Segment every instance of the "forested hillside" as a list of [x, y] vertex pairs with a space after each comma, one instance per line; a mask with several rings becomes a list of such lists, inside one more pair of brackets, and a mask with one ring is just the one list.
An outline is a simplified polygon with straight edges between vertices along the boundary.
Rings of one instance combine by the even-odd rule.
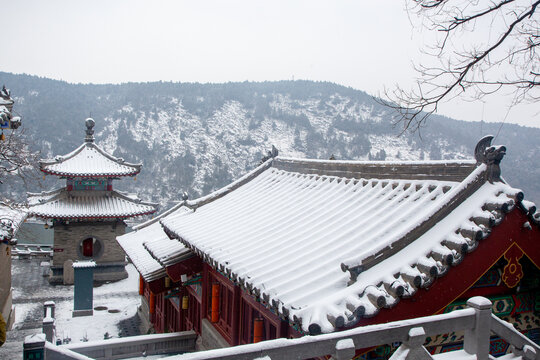
[[[15, 110], [22, 115], [24, 126], [33, 146], [45, 157], [68, 153], [82, 143], [84, 135], [84, 119], [90, 116], [96, 120], [96, 142], [110, 152], [131, 162], [142, 162], [145, 166], [136, 181], [128, 180], [116, 181], [116, 188], [138, 193], [143, 199], [160, 202], [163, 209], [171, 205], [186, 190], [192, 199], [222, 186], [258, 165], [262, 156], [275, 144], [281, 155], [295, 157], [328, 158], [333, 154], [337, 159], [356, 159], [399, 160], [472, 158], [474, 146], [481, 136], [498, 132], [501, 124], [469, 123], [436, 116], [418, 133], [400, 135], [400, 127], [394, 127], [389, 110], [379, 104], [364, 92], [330, 83], [303, 81], [282, 81], [278, 82], [209, 84], [157, 82], [113, 85], [69, 84], [65, 82], [24, 75], [16, 75], [0, 72], [0, 84], [10, 88], [16, 101]], [[523, 189], [527, 199], [540, 203], [540, 171], [538, 164], [540, 157], [540, 130], [505, 123], [494, 143], [507, 145], [507, 154], [502, 163], [503, 176], [511, 185]], [[14, 178], [2, 185], [4, 195], [22, 198], [25, 190]], [[54, 179], [48, 179], [41, 184], [45, 189], [54, 185]], [[28, 191], [41, 191], [36, 185]]]

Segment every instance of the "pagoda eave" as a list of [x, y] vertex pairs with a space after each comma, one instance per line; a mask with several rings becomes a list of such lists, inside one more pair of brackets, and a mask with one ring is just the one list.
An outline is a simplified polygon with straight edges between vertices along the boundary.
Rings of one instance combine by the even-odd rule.
[[56, 216], [52, 215], [36, 214], [32, 214], [33, 216], [44, 219], [63, 220], [80, 220], [89, 221], [93, 220], [114, 219], [125, 219], [140, 216], [150, 215], [156, 212], [151, 210], [150, 212], [138, 213], [134, 214], [122, 215], [104, 215], [100, 216], [100, 215], [96, 216], [92, 215], [93, 216], [64, 216], [60, 215]]
[[65, 188], [61, 188], [56, 190], [40, 194], [29, 194], [29, 212], [34, 216], [50, 219], [81, 220], [100, 219], [127, 218], [151, 214], [157, 211], [157, 204], [153, 203], [140, 201], [136, 196], [115, 191], [86, 191], [82, 190], [70, 191]]
[[140, 173], [140, 169], [131, 173], [125, 173], [117, 174], [119, 173], [113, 174], [114, 173], [94, 174], [71, 173], [56, 172], [48, 170], [41, 168], [40, 170], [47, 175], [60, 176], [60, 177], [69, 178], [81, 177], [82, 178], [116, 178], [128, 176], [135, 176]]

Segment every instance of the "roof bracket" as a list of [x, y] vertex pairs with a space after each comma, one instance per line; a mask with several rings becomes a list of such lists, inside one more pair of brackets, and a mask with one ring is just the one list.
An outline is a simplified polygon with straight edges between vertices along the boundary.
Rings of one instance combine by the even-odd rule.
[[267, 152], [267, 155], [263, 156], [263, 158], [261, 160], [261, 164], [265, 162], [278, 156], [279, 152], [277, 148], [273, 145], [272, 146], [271, 150]]

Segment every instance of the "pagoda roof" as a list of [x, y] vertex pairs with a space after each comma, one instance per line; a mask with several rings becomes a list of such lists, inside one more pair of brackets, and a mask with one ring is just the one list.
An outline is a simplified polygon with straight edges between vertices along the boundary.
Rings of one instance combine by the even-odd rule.
[[142, 165], [129, 163], [106, 152], [94, 143], [93, 130], [94, 122], [91, 118], [86, 120], [87, 131], [87, 135], [83, 144], [69, 154], [62, 156], [57, 156], [53, 159], [45, 159], [40, 161], [40, 170], [47, 174], [66, 177], [108, 177], [133, 176], [139, 173]]
[[93, 143], [87, 142], [78, 147], [76, 150], [64, 156], [58, 156], [54, 159], [42, 160], [39, 162], [41, 171], [48, 174], [53, 175], [69, 177], [108, 177], [133, 176], [139, 173], [141, 169], [142, 164], [133, 164], [125, 162], [122, 158], [117, 158], [109, 154]]
[[480, 241], [488, 241], [492, 229], [503, 221], [507, 213], [519, 205], [536, 225], [540, 225], [540, 215], [532, 203], [523, 200], [523, 193], [502, 181], [498, 164], [505, 152], [505, 147], [490, 146], [492, 137], [486, 137], [476, 146], [476, 161], [371, 162], [307, 160], [273, 157], [239, 180], [203, 198], [185, 202], [185, 209], [175, 211], [160, 220], [166, 233], [177, 239], [217, 270], [239, 285], [247, 292], [259, 298], [263, 304], [307, 333], [330, 332], [342, 327], [354, 325], [359, 318], [375, 316], [381, 309], [394, 307], [402, 298], [412, 297], [421, 288], [428, 289], [433, 282], [460, 264], [464, 257], [478, 247]]
[[135, 195], [123, 193], [116, 191], [67, 191], [65, 187], [51, 191], [39, 193], [28, 193], [29, 213], [33, 216], [52, 219], [89, 219], [112, 218], [127, 218], [154, 213], [157, 209], [157, 204], [148, 202], [143, 202]]

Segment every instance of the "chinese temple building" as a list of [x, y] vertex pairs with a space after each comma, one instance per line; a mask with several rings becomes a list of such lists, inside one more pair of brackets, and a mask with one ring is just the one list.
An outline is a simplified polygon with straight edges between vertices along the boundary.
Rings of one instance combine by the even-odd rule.
[[98, 281], [119, 280], [127, 277], [125, 254], [114, 238], [125, 233], [125, 219], [154, 213], [157, 209], [156, 204], [141, 201], [137, 196], [120, 192], [113, 189], [113, 181], [126, 176], [135, 177], [140, 171], [142, 165], [128, 163], [107, 153], [94, 143], [94, 119], [86, 119], [86, 141], [71, 153], [63, 156], [57, 156], [53, 159], [40, 161], [40, 170], [47, 175], [54, 175], [66, 180], [66, 187], [35, 194], [28, 193], [30, 215], [44, 219], [54, 228], [54, 251], [49, 280], [52, 283], [72, 283], [73, 279], [71, 263], [76, 260], [94, 260], [97, 265], [94, 271], [94, 280]]
[[[140, 295], [149, 320], [157, 332], [194, 330], [201, 336], [203, 348], [225, 347], [278, 338], [293, 338], [442, 313], [464, 306], [466, 299], [479, 294], [492, 300], [494, 314], [510, 322], [526, 336], [538, 343], [540, 336], [540, 215], [533, 203], [524, 199], [524, 193], [504, 182], [499, 165], [506, 151], [505, 146], [491, 146], [492, 137], [485, 137], [476, 146], [475, 161], [376, 162], [296, 159], [281, 157], [274, 150], [259, 167], [227, 186], [202, 198], [184, 201], [166, 213], [118, 239], [140, 274]], [[426, 347], [434, 354], [462, 347], [463, 333], [427, 339]], [[357, 352], [355, 359], [388, 359], [395, 348], [389, 345]], [[491, 337], [491, 355], [496, 356], [510, 352], [509, 346], [502, 338]]]

